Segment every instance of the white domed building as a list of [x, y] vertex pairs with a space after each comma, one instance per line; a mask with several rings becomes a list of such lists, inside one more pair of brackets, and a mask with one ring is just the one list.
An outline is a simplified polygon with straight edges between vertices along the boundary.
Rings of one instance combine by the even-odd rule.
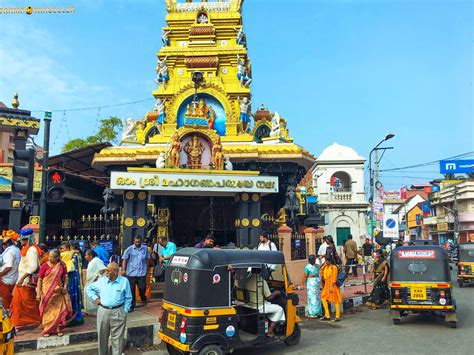
[[323, 150], [313, 167], [313, 188], [318, 198], [318, 204], [321, 211], [325, 216], [326, 225], [324, 227], [326, 235], [331, 234], [338, 246], [342, 246], [343, 242], [347, 239], [348, 234], [352, 234], [355, 241], [360, 245], [367, 236], [367, 213], [369, 204], [366, 198], [364, 188], [364, 164], [366, 159], [362, 157], [352, 148], [335, 143]]

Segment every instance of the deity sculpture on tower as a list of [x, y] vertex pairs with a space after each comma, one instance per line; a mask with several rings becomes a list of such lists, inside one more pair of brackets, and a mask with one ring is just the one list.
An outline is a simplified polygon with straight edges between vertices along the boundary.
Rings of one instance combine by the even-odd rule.
[[156, 121], [161, 131], [161, 128], [164, 122], [166, 117], [165, 110], [165, 105], [164, 105], [167, 99], [162, 100], [161, 98], [157, 98], [155, 103], [154, 110], [158, 113], [158, 117]]
[[249, 72], [246, 65], [246, 61], [243, 57], [242, 59], [237, 53], [237, 77], [240, 83], [241, 87], [249, 87], [252, 80], [249, 75]]
[[224, 168], [224, 159], [223, 148], [221, 142], [220, 137], [219, 137], [216, 143], [213, 145], [212, 150], [212, 161], [214, 169], [219, 170], [223, 170]]
[[169, 76], [167, 62], [167, 57], [166, 57], [162, 60], [158, 60], [157, 69], [156, 67], [157, 73], [157, 77], [155, 81], [158, 85], [159, 87], [160, 83], [162, 85], [164, 90], [166, 89], [166, 84], [169, 79]]
[[177, 132], [175, 132], [172, 137], [171, 140], [167, 154], [168, 158], [168, 165], [172, 167], [173, 168], [177, 168], [179, 167], [180, 159], [180, 154], [182, 150], [182, 145], [179, 139]]
[[215, 110], [210, 106], [206, 105], [204, 98], [199, 98], [197, 105], [195, 101], [190, 105], [188, 105], [186, 110], [185, 125], [195, 125], [206, 126], [210, 129], [214, 129], [214, 124], [216, 116]]
[[239, 96], [237, 99], [239, 103], [240, 109], [240, 118], [241, 124], [240, 128], [242, 133], [246, 133], [248, 130], [250, 122], [250, 111], [251, 101], [249, 101], [247, 97], [245, 97], [241, 100]]
[[191, 169], [201, 169], [201, 161], [202, 153], [204, 152], [205, 148], [201, 141], [199, 139], [197, 135], [193, 135], [189, 141], [184, 145], [184, 150], [188, 156], [187, 163], [187, 167]]

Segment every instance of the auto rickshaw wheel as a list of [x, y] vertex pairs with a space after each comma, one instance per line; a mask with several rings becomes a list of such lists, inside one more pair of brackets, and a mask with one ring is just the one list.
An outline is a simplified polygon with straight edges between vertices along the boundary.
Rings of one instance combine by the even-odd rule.
[[199, 352], [199, 355], [224, 355], [225, 353], [223, 349], [220, 346], [216, 345], [206, 345], [208, 346], [204, 346]]
[[401, 323], [401, 319], [391, 319], [393, 320], [393, 324], [398, 325], [402, 324]]
[[458, 282], [458, 285], [461, 289], [463, 286], [464, 282], [462, 281], [460, 282]]
[[294, 330], [292, 334], [284, 339], [285, 344], [288, 346], [293, 346], [298, 344], [301, 338], [301, 330], [298, 323], [295, 323], [294, 328]]
[[448, 324], [450, 328], [457, 328], [457, 322], [455, 321], [449, 321]]

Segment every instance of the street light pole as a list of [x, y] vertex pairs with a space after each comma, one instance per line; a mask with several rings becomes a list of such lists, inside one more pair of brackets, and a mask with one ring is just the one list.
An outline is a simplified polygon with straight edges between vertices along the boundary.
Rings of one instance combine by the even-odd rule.
[[374, 222], [373, 224], [374, 218], [374, 173], [372, 167], [372, 153], [377, 150], [380, 145], [384, 142], [394, 137], [394, 134], [390, 133], [386, 135], [384, 139], [379, 142], [370, 152], [369, 157], [369, 171], [370, 193], [370, 202], [371, 206], [370, 217], [370, 222], [371, 230], [370, 228], [371, 236], [371, 241], [373, 246], [375, 246], [374, 233]]
[[40, 202], [40, 214], [39, 237], [39, 243], [45, 243], [46, 214], [47, 192], [47, 175], [48, 163], [49, 151], [50, 129], [50, 124], [52, 119], [52, 115], [50, 111], [46, 111], [44, 119], [44, 132], [43, 153], [42, 176], [42, 182]]

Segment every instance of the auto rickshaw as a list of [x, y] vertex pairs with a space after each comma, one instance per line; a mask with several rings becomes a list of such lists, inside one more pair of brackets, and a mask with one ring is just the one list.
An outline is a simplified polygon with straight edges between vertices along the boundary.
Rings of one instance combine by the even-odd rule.
[[463, 287], [464, 283], [474, 282], [474, 243], [470, 242], [471, 243], [463, 243], [459, 244], [459, 253], [457, 266], [458, 266], [457, 280], [459, 287]]
[[[295, 314], [299, 300], [287, 273], [283, 253], [276, 251], [265, 251], [232, 249], [226, 250], [184, 248], [175, 253], [167, 268], [165, 278], [165, 291], [160, 319], [161, 326], [158, 335], [166, 345], [169, 354], [181, 354], [196, 353], [202, 355], [218, 355], [231, 352], [235, 349], [249, 346], [262, 345], [283, 341], [288, 345], [295, 345], [300, 341], [301, 333], [298, 323], [302, 320]], [[275, 337], [267, 337], [269, 323], [265, 314], [265, 303], [258, 299], [259, 291], [252, 295], [246, 284], [250, 279], [255, 280], [254, 290], [265, 287], [265, 282], [271, 291], [280, 291], [280, 296], [270, 302], [280, 305], [283, 308], [286, 320], [275, 325], [274, 331]], [[251, 303], [257, 297], [257, 305]]]
[[451, 328], [456, 328], [457, 324], [456, 309], [456, 303], [453, 296], [448, 258], [446, 252], [441, 247], [424, 245], [401, 247], [395, 249], [390, 258], [390, 315], [394, 324], [400, 324], [402, 317], [412, 313], [429, 313], [444, 316], [445, 320]]
[[10, 319], [3, 307], [0, 299], [1, 322], [0, 335], [0, 354], [9, 355], [14, 354], [14, 337], [15, 331]]

